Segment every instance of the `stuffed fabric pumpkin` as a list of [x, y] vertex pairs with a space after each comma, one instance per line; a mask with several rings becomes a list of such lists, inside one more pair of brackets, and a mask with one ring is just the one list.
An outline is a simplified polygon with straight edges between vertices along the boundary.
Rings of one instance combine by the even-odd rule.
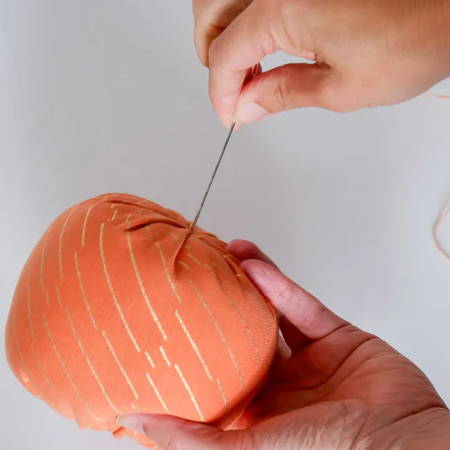
[[107, 194], [83, 202], [68, 209], [53, 222], [31, 253], [18, 282], [6, 329], [6, 347], [9, 364], [23, 385], [57, 412], [76, 421], [80, 427], [111, 431], [116, 436], [130, 435], [146, 446], [154, 445], [144, 436], [122, 428], [115, 421], [117, 416], [136, 412], [169, 414], [196, 421], [213, 422], [225, 429], [245, 427], [244, 421], [239, 422], [245, 407], [262, 383], [275, 353], [278, 327], [276, 313], [241, 270], [237, 261], [225, 251], [225, 242], [197, 227], [190, 231], [190, 223], [177, 213], [145, 199], [125, 194]]

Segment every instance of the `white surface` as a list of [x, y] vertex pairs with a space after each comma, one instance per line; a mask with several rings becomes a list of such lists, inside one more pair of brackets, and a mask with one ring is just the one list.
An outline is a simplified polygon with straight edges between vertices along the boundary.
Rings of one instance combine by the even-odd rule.
[[[106, 191], [127, 192], [147, 197], [192, 217], [225, 135], [207, 101], [207, 72], [196, 60], [191, 38], [192, 22], [189, 1], [177, 2], [98, 0], [94, 1], [46, 0], [34, 1], [0, 0], [0, 190], [3, 194], [0, 221], [0, 325], [3, 329], [16, 280], [31, 248], [56, 215], [73, 203]], [[380, 335], [419, 365], [426, 372], [446, 401], [450, 403], [450, 356], [448, 351], [450, 306], [450, 267], [432, 246], [430, 227], [450, 195], [450, 102], [420, 98], [395, 107], [374, 109], [343, 115], [312, 109], [286, 113], [236, 132], [200, 223], [226, 240], [241, 237], [256, 241], [294, 278], [339, 313], [356, 324]], [[22, 388], [6, 366], [3, 349], [0, 360], [0, 415], [2, 448], [10, 450], [103, 450], [139, 448], [129, 440], [116, 441], [105, 433], [80, 432], [73, 423], [59, 417]], [[433, 90], [450, 93], [449, 79]]]

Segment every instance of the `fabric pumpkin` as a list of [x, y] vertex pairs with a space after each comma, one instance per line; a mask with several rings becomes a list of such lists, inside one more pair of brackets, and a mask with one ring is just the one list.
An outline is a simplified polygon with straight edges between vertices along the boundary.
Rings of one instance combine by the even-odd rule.
[[177, 213], [145, 199], [125, 194], [106, 194], [83, 202], [68, 209], [55, 220], [37, 244], [27, 261], [18, 282], [6, 329], [7, 358], [14, 373], [25, 387], [59, 413], [76, 421], [80, 427], [111, 431], [117, 436], [129, 435], [148, 447], [153, 445], [144, 435], [133, 433], [120, 427], [115, 420], [118, 415], [140, 412], [170, 414], [192, 420], [215, 423], [225, 429], [242, 427], [239, 418], [248, 402], [257, 391], [269, 369], [277, 344], [277, 315], [271, 306], [242, 272], [237, 261], [225, 251], [225, 242], [197, 227], [190, 231], [190, 223]]

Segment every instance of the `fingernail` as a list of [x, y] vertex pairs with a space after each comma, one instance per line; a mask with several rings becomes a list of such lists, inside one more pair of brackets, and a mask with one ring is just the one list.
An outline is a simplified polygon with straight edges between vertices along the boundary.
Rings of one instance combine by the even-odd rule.
[[266, 110], [256, 103], [248, 100], [244, 100], [237, 106], [237, 111], [235, 116], [237, 124], [244, 124], [253, 122], [261, 119], [269, 114]]
[[144, 423], [142, 418], [138, 415], [130, 415], [126, 416], [121, 416], [116, 419], [116, 422], [120, 425], [130, 430], [134, 431], [138, 433], [144, 433]]

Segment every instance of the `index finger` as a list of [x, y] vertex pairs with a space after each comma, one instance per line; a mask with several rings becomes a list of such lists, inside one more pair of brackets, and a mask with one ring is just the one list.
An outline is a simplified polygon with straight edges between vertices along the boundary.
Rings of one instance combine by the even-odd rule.
[[252, 3], [212, 42], [209, 52], [209, 93], [214, 108], [225, 126], [229, 128], [234, 121], [234, 115], [238, 99], [249, 69], [257, 64], [267, 55], [273, 53], [277, 50], [276, 46], [268, 31], [270, 28], [266, 26], [266, 21], [262, 12], [257, 10], [256, 3]]
[[271, 265], [259, 260], [246, 260], [241, 265], [245, 272], [261, 291], [271, 302], [276, 309], [288, 319], [290, 323], [300, 331], [308, 338], [312, 340], [320, 339], [348, 323], [327, 308], [317, 299], [299, 286], [287, 277], [276, 268]]

